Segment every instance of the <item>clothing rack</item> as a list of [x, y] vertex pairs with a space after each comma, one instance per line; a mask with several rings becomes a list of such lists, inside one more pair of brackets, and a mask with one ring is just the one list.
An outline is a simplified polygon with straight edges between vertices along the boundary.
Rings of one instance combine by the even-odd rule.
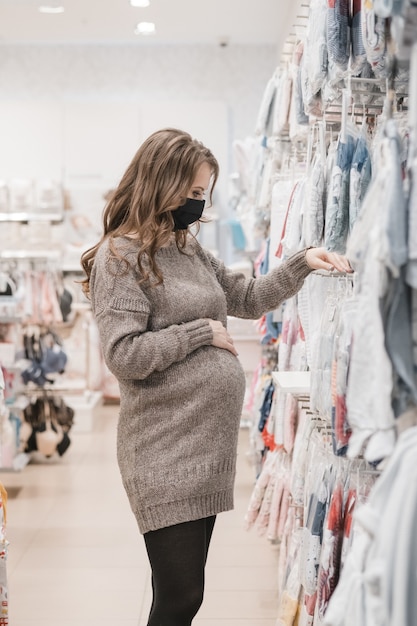
[[[378, 421], [375, 427], [375, 432], [385, 435], [389, 432], [392, 436], [389, 440], [382, 438], [382, 443], [378, 442], [374, 442], [374, 446], [371, 453], [368, 447], [368, 443], [374, 433], [369, 436], [367, 435], [368, 429], [364, 427], [368, 425], [359, 423], [357, 430], [362, 434], [364, 434], [365, 440], [361, 443], [358, 438], [353, 445], [353, 436], [352, 439], [352, 445], [351, 452], [353, 457], [354, 454], [356, 458], [350, 459], [342, 454], [349, 454], [344, 435], [346, 435], [347, 443], [349, 440], [350, 430], [353, 432], [356, 427], [354, 424], [354, 415], [352, 411], [352, 422], [348, 423], [343, 421], [343, 417], [346, 413], [348, 404], [349, 406], [347, 388], [346, 383], [343, 377], [345, 374], [344, 366], [347, 372], [352, 362], [350, 359], [352, 345], [351, 340], [350, 327], [348, 323], [345, 324], [346, 319], [350, 321], [351, 309], [349, 308], [351, 305], [350, 294], [354, 295], [354, 291], [349, 289], [357, 282], [360, 277], [359, 273], [347, 273], [334, 271], [329, 273], [322, 270], [316, 270], [310, 275], [312, 277], [317, 276], [321, 279], [325, 278], [326, 282], [312, 278], [309, 286], [308, 283], [310, 277], [306, 280], [306, 292], [302, 293], [301, 297], [299, 301], [300, 305], [299, 311], [301, 324], [303, 324], [303, 320], [300, 315], [304, 314], [307, 321], [307, 316], [312, 316], [312, 309], [315, 315], [317, 314], [317, 310], [321, 308], [317, 305], [314, 311], [314, 305], [309, 309], [306, 303], [308, 298], [313, 293], [313, 298], [317, 296], [317, 301], [320, 301], [320, 294], [326, 292], [328, 293], [332, 291], [333, 287], [339, 296], [342, 292], [346, 294], [347, 307], [339, 310], [334, 316], [330, 309], [331, 308], [325, 310], [325, 314], [329, 313], [329, 317], [326, 314], [325, 318], [329, 323], [327, 328], [323, 325], [323, 335], [324, 339], [323, 346], [325, 343], [326, 339], [329, 339], [328, 343], [329, 347], [329, 353], [334, 354], [339, 347], [335, 343], [330, 349], [330, 333], [335, 332], [336, 324], [339, 331], [338, 339], [343, 336], [343, 332], [347, 327], [346, 336], [342, 339], [346, 342], [342, 344], [342, 357], [348, 356], [343, 362], [343, 357], [339, 362], [336, 357], [336, 361], [335, 370], [332, 365], [329, 369], [323, 365], [321, 371], [320, 369], [321, 361], [316, 368], [318, 375], [316, 379], [313, 378], [315, 373], [313, 366], [310, 369], [311, 380], [312, 384], [317, 383], [315, 387], [311, 386], [310, 401], [310, 410], [306, 408], [307, 402], [303, 400], [303, 407], [300, 412], [299, 417], [302, 412], [302, 421], [300, 420], [297, 425], [297, 428], [308, 422], [308, 426], [311, 430], [300, 431], [300, 441], [302, 442], [300, 449], [304, 450], [303, 443], [306, 448], [313, 442], [313, 445], [320, 444], [321, 438], [324, 444], [323, 447], [327, 451], [329, 442], [334, 445], [334, 452], [332, 449], [332, 455], [329, 454], [329, 461], [328, 466], [332, 468], [332, 469], [329, 473], [335, 468], [340, 468], [342, 475], [342, 470], [348, 472], [347, 483], [351, 478], [353, 482], [348, 485], [352, 484], [354, 488], [356, 484], [358, 485], [357, 494], [357, 498], [355, 501], [358, 505], [367, 502], [368, 495], [376, 480], [385, 480], [382, 476], [387, 465], [386, 462], [390, 457], [392, 450], [400, 449], [401, 444], [400, 435], [407, 429], [417, 429], [417, 409], [411, 410], [397, 418], [396, 417], [395, 423], [387, 424], [383, 421]], [[396, 112], [398, 112], [398, 116], [401, 121], [398, 126], [400, 127], [400, 140], [404, 139], [401, 132], [405, 133], [404, 126], [402, 122], [403, 117], [408, 117], [409, 121], [409, 126], [411, 130], [409, 137], [409, 143], [410, 147], [408, 161], [412, 158], [417, 159], [417, 43], [415, 43], [412, 50], [410, 69], [410, 82], [402, 78], [403, 74], [400, 73], [396, 78], [396, 59], [390, 57], [393, 57], [392, 51], [392, 47], [388, 46], [386, 62], [389, 74], [388, 78], [365, 78], [352, 76], [350, 72], [344, 78], [340, 83], [341, 90], [344, 100], [338, 99], [328, 103], [322, 102], [323, 113], [322, 117], [320, 114], [315, 115], [312, 113], [307, 112], [307, 116], [309, 120], [308, 124], [311, 125], [314, 119], [321, 122], [326, 130], [336, 128], [342, 130], [344, 121], [351, 121], [359, 126], [361, 122], [368, 121], [370, 124], [372, 130], [374, 124], [378, 121], [384, 122], [388, 120], [392, 117], [396, 118]], [[268, 442], [272, 442], [275, 447], [267, 451], [264, 458], [268, 461], [268, 456], [272, 456], [274, 455], [279, 459], [284, 457], [287, 451], [285, 445], [285, 431], [286, 425], [284, 419], [278, 426], [276, 422], [278, 412], [280, 412], [281, 418], [285, 410], [283, 406], [282, 396], [286, 393], [291, 394], [291, 388], [290, 384], [282, 384], [281, 386], [277, 383], [276, 389], [279, 393], [276, 403], [272, 405], [271, 412], [275, 411], [274, 415], [271, 417], [270, 430], [266, 429], [266, 437], [264, 441]], [[280, 174], [275, 177], [272, 182], [274, 184], [279, 183], [287, 178], [291, 184], [291, 182], [296, 183], [294, 174], [295, 168], [294, 163], [297, 156], [303, 156], [307, 164], [304, 171], [300, 172], [300, 176], [304, 176], [304, 178], [308, 178], [309, 171], [308, 166], [312, 162], [311, 155], [311, 144], [314, 139], [310, 130], [303, 135], [296, 127], [297, 144], [297, 148], [295, 148], [291, 152], [293, 171], [291, 171], [291, 165], [286, 163], [284, 165], [288, 165], [288, 170], [283, 170], [284, 162], [283, 160]], [[304, 506], [299, 505], [303, 500], [297, 496], [299, 496], [299, 491], [295, 490], [296, 497], [294, 501], [290, 500], [288, 503], [290, 514], [290, 522], [296, 514], [297, 516], [297, 525], [294, 525], [292, 532], [286, 537], [285, 535], [277, 538], [275, 535], [272, 540], [267, 534], [268, 539], [280, 545], [280, 551], [285, 555], [286, 550], [289, 554], [291, 550], [289, 547], [296, 536], [298, 528], [299, 522], [303, 520], [303, 514], [307, 509], [307, 501], [311, 495], [315, 496], [319, 493], [318, 491], [313, 494], [311, 489], [304, 501]], [[327, 391], [331, 389], [332, 394], [334, 390], [330, 383], [335, 381], [331, 378], [334, 372], [339, 366], [340, 362], [342, 363], [342, 367], [337, 371], [342, 373], [341, 380], [342, 382], [339, 389], [335, 395], [338, 395], [337, 400], [332, 398], [332, 402], [318, 402], [314, 395], [319, 396], [325, 393], [327, 398], [329, 398]], [[283, 218], [285, 201], [289, 207], [292, 200], [292, 196], [287, 198], [287, 188], [283, 185], [277, 187], [277, 199], [279, 193], [282, 193], [282, 202], [277, 201], [275, 206], [271, 204], [276, 212], [274, 216], [279, 215], [279, 219], [277, 218], [276, 222], [281, 228], [281, 221]], [[293, 49], [296, 42], [295, 40], [297, 31], [293, 26], [292, 32], [287, 40], [282, 54], [281, 65], [288, 65], [288, 61], [291, 61], [293, 53]], [[287, 462], [291, 463], [297, 456], [293, 454], [295, 450], [295, 443], [293, 449], [288, 453], [288, 457], [281, 461], [281, 467], [279, 467], [279, 461], [277, 461], [275, 478], [277, 484], [281, 485], [286, 482], [280, 470], [287, 470]], [[293, 244], [299, 232], [304, 235], [302, 228], [306, 223], [305, 217], [307, 212], [304, 209], [304, 213], [299, 212], [302, 218], [299, 218], [298, 212], [292, 219], [292, 224], [299, 224], [303, 218], [304, 221], [298, 232], [296, 227], [291, 234], [293, 237], [292, 241], [289, 234], [288, 236], [288, 250], [295, 248]], [[315, 477], [318, 473], [317, 469], [319, 462], [314, 456], [318, 449], [312, 447], [312, 456], [309, 460], [312, 464], [309, 466], [303, 466], [304, 473], [300, 472], [305, 479], [306, 476]], [[305, 338], [309, 338], [313, 341], [312, 337], [315, 332], [314, 339], [317, 339], [317, 327], [312, 328], [308, 328], [308, 323], [303, 327]], [[277, 372], [272, 372], [272, 379], [276, 382], [279, 377], [284, 380], [285, 375], [295, 374], [295, 372], [287, 372], [282, 370]], [[333, 487], [331, 480], [326, 484], [323, 490], [327, 493], [325, 495], [330, 501], [330, 493]], [[332, 538], [336, 542], [338, 538], [335, 536], [340, 529], [339, 525], [335, 531], [335, 525], [331, 529], [323, 527], [325, 531], [333, 530]], [[283, 346], [290, 346], [290, 341], [286, 345], [283, 332], [281, 337], [281, 341], [278, 341], [278, 349]], [[291, 567], [291, 560], [290, 558], [282, 562], [284, 563], [283, 570], [287, 572], [291, 571], [287, 564], [289, 563]], [[286, 587], [280, 587], [280, 598], [284, 597], [288, 598], [288, 593], [285, 597]], [[294, 600], [294, 606], [295, 608], [300, 597], [300, 595], [296, 595], [290, 597], [291, 601]], [[334, 555], [333, 548], [325, 550], [325, 553], [328, 562], [330, 552]], [[265, 529], [265, 516], [258, 527], [259, 530]], [[294, 393], [298, 401], [298, 405], [301, 406], [301, 394]], [[270, 501], [272, 502], [274, 492], [269, 491], [265, 500], [267, 500], [270, 495]], [[307, 21], [303, 15], [299, 21], [306, 27]], [[384, 461], [380, 464], [379, 452], [386, 456], [385, 457]], [[294, 473], [291, 471], [287, 477], [289, 481], [293, 480]], [[378, 153], [372, 154], [369, 148], [370, 158], [375, 157], [377, 160]], [[375, 358], [374, 363], [375, 368], [382, 368]], [[294, 427], [294, 422], [291, 422], [287, 415], [288, 420], [287, 427], [290, 422], [290, 429]], [[335, 301], [337, 305], [341, 304], [341, 299], [336, 296]], [[403, 148], [407, 148], [407, 143], [408, 135], [406, 135]], [[334, 282], [335, 277], [341, 284], [341, 289], [339, 294], [339, 284]], [[310, 285], [317, 293], [308, 291]], [[395, 620], [391, 623], [399, 624], [402, 620]], [[313, 560], [311, 557], [311, 552], [309, 555], [310, 567]], [[402, 62], [401, 58], [401, 72], [402, 72], [405, 66]], [[294, 578], [291, 576], [291, 584], [289, 587], [294, 583]], [[289, 323], [293, 321], [288, 318], [284, 321]], [[290, 332], [290, 330], [288, 330], [287, 336], [293, 337]], [[332, 441], [329, 433], [334, 434], [334, 438]], [[287, 363], [291, 360], [288, 358], [287, 360], [283, 359], [283, 362]], [[314, 110], [313, 104], [311, 105], [309, 110]], [[308, 356], [306, 356], [303, 365], [308, 360]], [[308, 321], [312, 324], [311, 317], [308, 317]], [[307, 334], [310, 330], [315, 331], [309, 335]], [[353, 388], [353, 394], [355, 395], [357, 390]], [[298, 567], [301, 568], [300, 561], [298, 559]], [[318, 569], [318, 560], [314, 564]], [[301, 611], [297, 609], [297, 615], [299, 616]], [[378, 148], [374, 143], [371, 148]], [[388, 397], [386, 409], [390, 402]], [[312, 597], [309, 592], [304, 595]], [[365, 394], [366, 390], [358, 389]], [[274, 249], [276, 249], [276, 241], [274, 241]], [[316, 532], [314, 539], [318, 541]], [[279, 318], [277, 314], [276, 319], [284, 319], [283, 317]], [[309, 9], [309, 3], [304, 6]], [[351, 223], [348, 229], [351, 233]], [[288, 602], [284, 608], [288, 608], [289, 604]], [[283, 616], [284, 612], [283, 610], [279, 617]], [[304, 127], [306, 127], [308, 123], [304, 122]], [[289, 218], [287, 223], [291, 223], [291, 219]], [[350, 367], [350, 374], [354, 368]], [[265, 511], [267, 511], [267, 502], [265, 506]], [[325, 353], [326, 360], [329, 354]], [[371, 463], [366, 460], [367, 457], [371, 461]], [[290, 311], [290, 305], [286, 310]], [[413, 568], [415, 569], [415, 563], [413, 562]], [[345, 598], [349, 596], [349, 594], [345, 594]], [[336, 623], [336, 619], [334, 621], [328, 623]], [[320, 188], [320, 192], [321, 194], [321, 189], [317, 183], [317, 187]], [[303, 531], [308, 530], [307, 528], [303, 528]], [[326, 140], [328, 139], [328, 135], [326, 133]], [[372, 168], [374, 165], [374, 161], [372, 161]], [[333, 421], [333, 415], [335, 415], [335, 420]], [[271, 509], [271, 518], [272, 516], [273, 510]], [[362, 573], [358, 573], [358, 579], [361, 574]], [[299, 145], [302, 148], [298, 151]], [[409, 435], [414, 435], [410, 431]], [[306, 619], [303, 623], [308, 623]], [[403, 111], [406, 115], [402, 116]], [[284, 329], [284, 322], [282, 320], [283, 327]], [[297, 391], [296, 387], [294, 386], [295, 391]], [[370, 131], [368, 135], [372, 135]], [[379, 135], [375, 135], [378, 139]], [[302, 139], [298, 139], [298, 137], [302, 137]], [[360, 199], [364, 199], [362, 195]], [[325, 334], [327, 330], [329, 334]], [[298, 340], [294, 339], [294, 343]], [[292, 403], [288, 402], [288, 406]], [[340, 431], [336, 431], [338, 427]], [[270, 528], [268, 525], [268, 533]], [[365, 316], [365, 321], [368, 320]], [[339, 404], [336, 403], [339, 399]], [[287, 458], [292, 455], [292, 458]], [[296, 485], [297, 489], [300, 486]], [[299, 574], [298, 569], [296, 574]], [[337, 579], [335, 584], [338, 584]], [[281, 623], [284, 623], [283, 618]], [[417, 38], [417, 31], [416, 33], [416, 40]], [[318, 151], [319, 147], [315, 149]], [[371, 312], [375, 311], [373, 308]], [[336, 421], [338, 417], [339, 422]], [[296, 548], [294, 548], [294, 554], [295, 552]], [[323, 351], [326, 349], [324, 346]], [[356, 286], [360, 286], [358, 283]], [[368, 316], [370, 314], [368, 310]], [[348, 342], [348, 336], [350, 337]], [[309, 394], [303, 394], [304, 396]], [[306, 493], [304, 490], [304, 496]], [[276, 515], [276, 509], [274, 514]], [[292, 415], [290, 417], [292, 420]], [[346, 483], [344, 485], [346, 488]], [[365, 558], [363, 560], [365, 563]]]
[[25, 250], [4, 250], [0, 251], [0, 260], [4, 260], [8, 261], [13, 260], [28, 260], [33, 262], [39, 260], [55, 260], [57, 261], [61, 259], [62, 253], [58, 250], [53, 249], [49, 250]]
[[354, 282], [355, 278], [355, 273], [341, 272], [336, 270], [329, 272], [325, 270], [313, 270], [313, 274], [322, 278], [331, 279], [333, 278], [349, 280], [349, 281]]

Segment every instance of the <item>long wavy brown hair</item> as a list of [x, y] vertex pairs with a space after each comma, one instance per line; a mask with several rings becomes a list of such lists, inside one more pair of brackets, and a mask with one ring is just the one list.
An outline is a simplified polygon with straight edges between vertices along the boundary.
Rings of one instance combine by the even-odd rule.
[[[103, 216], [103, 235], [97, 244], [83, 253], [81, 257], [81, 264], [86, 275], [85, 279], [81, 282], [84, 293], [88, 296], [90, 276], [96, 254], [103, 241], [108, 238], [111, 252], [116, 258], [120, 258], [112, 241], [115, 237], [134, 234], [140, 243], [137, 261], [142, 281], [147, 281], [152, 276], [156, 279], [154, 284], [162, 284], [163, 277], [155, 259], [155, 253], [169, 242], [174, 228], [174, 222], [171, 212], [183, 204], [193, 183], [199, 167], [204, 162], [208, 163], [212, 170], [213, 176], [210, 188], [210, 204], [219, 172], [219, 164], [209, 149], [189, 134], [181, 130], [173, 128], [166, 128], [153, 133], [147, 138], [137, 151], [116, 189], [112, 193], [104, 209]], [[175, 238], [178, 249], [182, 251], [186, 244], [188, 229], [175, 231]]]

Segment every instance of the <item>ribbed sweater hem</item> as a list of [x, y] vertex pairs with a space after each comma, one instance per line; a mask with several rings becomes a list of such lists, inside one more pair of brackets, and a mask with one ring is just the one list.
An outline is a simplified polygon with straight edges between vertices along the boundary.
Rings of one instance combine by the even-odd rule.
[[207, 494], [173, 502], [164, 503], [159, 505], [147, 507], [139, 511], [134, 511], [140, 531], [142, 534], [165, 527], [212, 516], [222, 512], [228, 511], [233, 509], [233, 489], [227, 489], [227, 490], [211, 494]]

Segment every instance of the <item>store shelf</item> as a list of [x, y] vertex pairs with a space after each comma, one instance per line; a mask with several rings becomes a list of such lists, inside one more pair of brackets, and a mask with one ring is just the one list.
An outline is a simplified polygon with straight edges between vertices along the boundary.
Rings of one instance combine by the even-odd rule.
[[283, 371], [281, 372], [272, 372], [272, 378], [274, 382], [282, 391], [296, 395], [309, 394], [311, 382], [311, 371]]
[[253, 335], [247, 334], [242, 334], [238, 335], [233, 333], [231, 333], [231, 335], [234, 341], [245, 342], [255, 342], [259, 344], [261, 340], [261, 336], [258, 334], [251, 334]]
[[71, 306], [72, 310], [76, 312], [80, 312], [81, 313], [91, 311], [91, 304], [88, 302], [73, 302]]
[[51, 392], [69, 393], [73, 392], [77, 393], [86, 391], [86, 383], [85, 379], [82, 378], [78, 379], [67, 379], [61, 380], [57, 379], [55, 383], [47, 383], [41, 387], [32, 382], [27, 382], [26, 388], [28, 392], [41, 392], [46, 391]]
[[86, 391], [82, 394], [78, 395], [63, 395], [63, 398], [66, 404], [74, 410], [74, 423], [70, 432], [91, 432], [94, 428], [94, 420], [96, 413], [96, 409], [102, 405], [103, 397], [102, 393], [99, 391]]
[[[83, 270], [81, 266], [79, 261], [77, 262], [68, 262], [64, 260], [62, 267], [62, 271], [66, 273], [83, 273]], [[81, 257], [81, 252], [80, 255]]]
[[0, 251], [0, 259], [50, 259], [57, 260], [61, 258], [62, 254], [58, 249], [48, 249], [50, 250], [42, 249], [8, 249]]
[[14, 316], [6, 316], [0, 315], [0, 324], [17, 324], [21, 323], [23, 318], [22, 317]]
[[59, 223], [63, 221], [63, 213], [44, 213], [12, 212], [0, 212], [0, 222], [19, 222], [23, 223], [32, 222], [40, 222]]

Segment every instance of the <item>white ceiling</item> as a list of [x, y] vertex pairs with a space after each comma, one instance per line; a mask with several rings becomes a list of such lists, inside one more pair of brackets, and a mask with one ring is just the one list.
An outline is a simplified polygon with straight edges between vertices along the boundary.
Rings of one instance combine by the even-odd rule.
[[[270, 44], [280, 46], [287, 35], [296, 14], [299, 0], [152, 0], [148, 8], [133, 8], [127, 0], [0, 0], [0, 44], [44, 44], [83, 43], [108, 44], [112, 43], [137, 44], [210, 44], [219, 45], [222, 40], [232, 44]], [[156, 25], [156, 34], [148, 37], [134, 35], [134, 28], [139, 21], [153, 21]], [[65, 12], [57, 15], [41, 14], [37, 7], [42, 4], [65, 6]]]

